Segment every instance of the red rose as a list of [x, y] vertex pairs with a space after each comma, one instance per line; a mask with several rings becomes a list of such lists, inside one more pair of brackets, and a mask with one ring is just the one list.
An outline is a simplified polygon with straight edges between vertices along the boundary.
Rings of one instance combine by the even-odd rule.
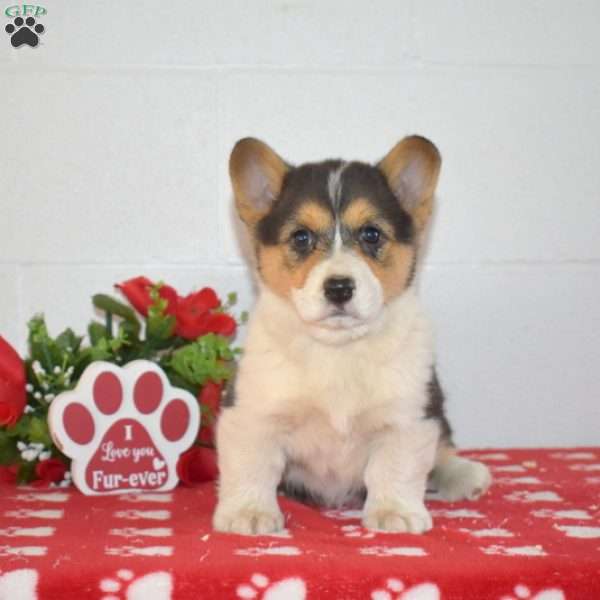
[[59, 483], [64, 479], [67, 468], [65, 464], [60, 459], [54, 458], [39, 461], [36, 466], [35, 471], [38, 478], [33, 484], [40, 486], [43, 485], [47, 485], [51, 483]]
[[[136, 310], [144, 316], [148, 316], [148, 310], [152, 303], [150, 291], [154, 284], [151, 280], [143, 276], [138, 276], [115, 286], [121, 291]], [[176, 290], [170, 286], [166, 285], [162, 285], [159, 290], [159, 296], [167, 301], [166, 314], [173, 315], [177, 312], [178, 296]]]
[[235, 320], [230, 315], [223, 313], [214, 313], [209, 316], [205, 325], [207, 331], [225, 336], [231, 336], [235, 333], [237, 324]]
[[14, 349], [5, 339], [0, 336], [0, 426], [11, 426], [15, 425], [22, 415], [26, 404], [26, 379], [24, 363]]
[[212, 381], [207, 381], [201, 389], [198, 399], [201, 405], [209, 409], [210, 415], [205, 419], [203, 418], [201, 427], [198, 438], [201, 443], [209, 445], [214, 445], [214, 422], [219, 413], [222, 391], [222, 386]]
[[218, 475], [218, 471], [216, 455], [216, 451], [212, 449], [195, 446], [180, 456], [177, 466], [177, 474], [182, 483], [187, 486], [215, 480]]
[[218, 296], [212, 288], [204, 288], [196, 292], [190, 294], [184, 298], [180, 298], [178, 303], [176, 317], [177, 321], [176, 334], [186, 339], [195, 339], [203, 335], [209, 331], [206, 327], [207, 320], [211, 315], [209, 311], [219, 306], [220, 302]]
[[219, 384], [212, 381], [207, 381], [202, 387], [198, 397], [199, 402], [204, 406], [209, 408], [213, 418], [217, 416], [219, 411], [222, 391], [222, 386]]

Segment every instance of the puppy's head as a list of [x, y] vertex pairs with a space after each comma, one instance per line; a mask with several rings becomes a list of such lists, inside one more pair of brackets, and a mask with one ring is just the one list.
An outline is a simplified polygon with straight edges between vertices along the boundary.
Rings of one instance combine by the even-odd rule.
[[230, 171], [238, 212], [253, 238], [260, 278], [273, 291], [290, 302], [315, 337], [335, 344], [364, 334], [390, 301], [400, 295], [409, 286], [413, 276], [419, 239], [431, 213], [433, 197], [441, 163], [439, 152], [431, 142], [422, 137], [412, 136], [402, 140], [376, 165], [335, 160], [292, 166], [261, 141], [251, 138], [241, 139], [233, 149], [230, 160]]

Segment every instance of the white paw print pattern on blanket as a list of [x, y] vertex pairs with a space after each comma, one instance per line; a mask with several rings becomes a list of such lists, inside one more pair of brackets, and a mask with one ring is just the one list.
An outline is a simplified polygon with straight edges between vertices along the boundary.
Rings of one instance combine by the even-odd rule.
[[373, 531], [365, 530], [362, 526], [356, 525], [345, 525], [340, 528], [342, 532], [345, 537], [354, 538], [367, 539], [371, 539], [375, 537], [375, 533]]
[[298, 548], [294, 546], [270, 546], [268, 547], [254, 547], [238, 549], [233, 552], [237, 555], [244, 556], [298, 556], [302, 554], [302, 551]]
[[554, 588], [550, 589], [542, 590], [533, 595], [528, 587], [522, 584], [517, 584], [514, 589], [514, 595], [501, 596], [500, 600], [566, 600], [566, 597], [562, 591]]
[[3, 573], [0, 570], [0, 600], [37, 600], [37, 592], [38, 574], [36, 570], [30, 569], [19, 569]]
[[162, 571], [152, 572], [136, 578], [132, 570], [126, 569], [121, 569], [112, 577], [102, 579], [99, 584], [99, 590], [105, 594], [101, 596], [101, 600], [171, 600], [172, 596], [173, 586], [172, 576], [168, 572]]
[[240, 584], [236, 590], [236, 595], [238, 599], [247, 600], [255, 599], [259, 600], [304, 600], [306, 597], [306, 586], [304, 580], [298, 577], [287, 578], [273, 582], [266, 576], [260, 573], [255, 573], [251, 577], [248, 583]]
[[441, 600], [440, 591], [437, 585], [429, 582], [423, 583], [407, 588], [400, 579], [393, 578], [389, 578], [386, 582], [385, 588], [376, 589], [371, 594], [371, 600]]

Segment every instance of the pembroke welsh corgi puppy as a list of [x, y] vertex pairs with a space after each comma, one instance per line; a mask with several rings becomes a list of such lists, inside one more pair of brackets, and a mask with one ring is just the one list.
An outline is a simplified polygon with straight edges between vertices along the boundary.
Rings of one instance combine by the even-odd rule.
[[486, 466], [457, 455], [444, 409], [444, 398], [436, 376], [431, 330], [415, 293], [414, 277], [423, 233], [431, 212], [441, 161], [437, 147], [421, 136], [403, 138], [377, 165], [336, 160], [292, 166], [261, 141], [247, 137], [236, 144], [229, 160], [237, 211], [249, 230], [254, 249], [259, 293], [232, 393], [218, 420], [217, 436], [220, 476], [217, 506], [213, 522], [215, 530], [245, 534], [267, 534], [285, 527], [277, 499], [279, 489], [328, 508], [363, 502], [363, 525], [376, 530], [421, 533], [433, 527], [424, 500], [427, 483], [448, 500], [473, 499], [485, 492], [492, 481]]

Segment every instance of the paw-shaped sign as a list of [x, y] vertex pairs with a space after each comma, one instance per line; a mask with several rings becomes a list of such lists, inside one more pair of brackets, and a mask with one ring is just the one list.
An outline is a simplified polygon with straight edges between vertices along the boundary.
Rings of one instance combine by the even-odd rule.
[[180, 454], [190, 447], [196, 438], [200, 423], [200, 412], [197, 400], [187, 391], [172, 387], [163, 371], [153, 362], [138, 359], [122, 368], [110, 363], [100, 361], [92, 363], [83, 373], [75, 389], [58, 395], [51, 404], [48, 418], [51, 434], [58, 447], [72, 459], [71, 471], [74, 483], [85, 494], [119, 493], [144, 490], [160, 491], [173, 489], [177, 483], [176, 464]]

